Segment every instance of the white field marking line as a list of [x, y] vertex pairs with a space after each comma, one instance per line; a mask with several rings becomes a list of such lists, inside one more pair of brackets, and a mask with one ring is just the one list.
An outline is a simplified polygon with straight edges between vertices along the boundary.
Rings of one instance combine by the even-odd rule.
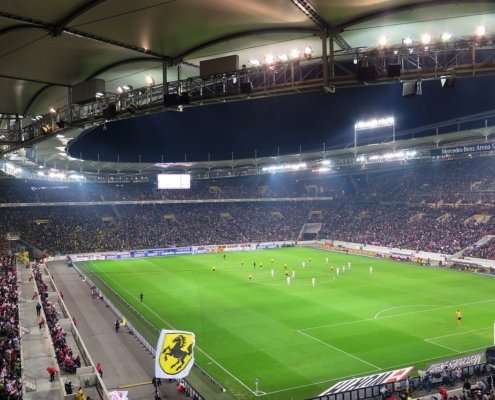
[[[257, 394], [245, 384], [222, 366], [215, 360], [201, 349], [197, 346], [199, 350], [219, 367], [232, 377], [251, 393], [258, 397], [284, 392], [301, 388], [313, 386], [329, 382], [334, 382], [371, 373], [373, 372], [377, 372], [376, 367], [378, 366], [374, 366], [375, 369], [357, 374], [349, 375], [303, 385], [300, 385], [268, 392], [264, 394]], [[446, 355], [403, 363], [385, 367], [383, 370], [387, 370], [400, 367], [407, 365], [419, 363], [427, 361], [438, 360], [449, 356], [452, 354], [446, 354]], [[352, 321], [345, 323], [330, 325], [324, 325], [319, 327], [336, 326], [374, 320], [372, 319], [363, 319], [365, 320]], [[165, 321], [153, 310], [148, 307], [147, 308], [167, 325], [173, 329], [173, 327], [169, 322]], [[317, 328], [305, 328], [307, 329], [298, 330], [297, 332], [317, 340], [320, 340], [302, 331], [306, 330], [315, 329]], [[458, 306], [463, 305], [486, 303], [495, 301], [495, 299], [470, 303], [459, 304]], [[471, 349], [464, 351], [463, 354], [464, 354], [486, 348], [485, 346], [479, 348]], [[446, 308], [451, 307], [455, 307], [455, 305], [451, 306], [443, 306]], [[128, 293], [132, 295], [130, 291], [124, 288]], [[321, 342], [328, 346], [329, 344], [325, 342]], [[115, 283], [111, 278], [109, 280]], [[424, 310], [428, 312], [433, 310]], [[407, 315], [412, 313], [403, 313]], [[395, 316], [403, 315], [404, 314], [394, 315]], [[118, 284], [116, 285], [122, 287], [122, 286]]]
[[369, 366], [375, 368], [375, 371], [382, 370], [382, 368], [361, 358], [337, 347], [315, 337], [302, 331], [299, 330], [296, 332], [311, 339], [334, 350], [342, 353]]
[[482, 328], [473, 330], [466, 331], [456, 332], [449, 334], [444, 335], [435, 337], [426, 338], [423, 340], [431, 341], [429, 340], [434, 340], [442, 338], [455, 336], [459, 336], [471, 333], [479, 332], [493, 329], [491, 328]]
[[449, 350], [455, 353], [460, 354], [462, 353], [458, 350], [448, 346], [437, 343], [434, 341], [429, 341], [428, 339], [424, 339], [425, 342], [438, 347]]
[[409, 308], [420, 307], [439, 307], [438, 303], [437, 305], [408, 305], [396, 306], [392, 307], [382, 310], [375, 314], [376, 315], [372, 318], [376, 320], [377, 320], [381, 314], [382, 314], [395, 309]]
[[[371, 370], [369, 371], [361, 372], [356, 374], [344, 376], [302, 385], [295, 386], [283, 389], [272, 391], [265, 394], [269, 395], [292, 390], [318, 385], [329, 382], [335, 382], [351, 378], [358, 378], [377, 371], [375, 370]], [[384, 367], [383, 371], [391, 370], [397, 368], [414, 365], [420, 363], [428, 361], [432, 361], [444, 359], [452, 355], [450, 351], [449, 354], [447, 354], [431, 358], [422, 359], [404, 363]], [[486, 345], [482, 347], [468, 350], [462, 352], [462, 354], [466, 354], [472, 352], [483, 349], [486, 349]]]
[[[390, 315], [379, 318], [377, 320], [381, 320], [400, 317], [403, 316], [411, 315], [429, 312], [450, 308], [479, 304], [482, 304], [495, 302], [495, 299], [490, 299], [488, 300], [483, 300], [472, 302], [457, 304], [441, 306], [433, 308], [426, 310], [421, 310], [402, 313]], [[317, 329], [327, 327], [336, 327], [346, 325], [357, 324], [357, 323], [373, 321], [376, 319], [373, 318], [367, 318], [358, 320], [344, 322], [332, 324], [327, 324], [311, 327], [300, 329], [300, 331], [305, 331]]]
[[321, 381], [311, 383], [307, 384], [294, 386], [287, 388], [276, 390], [269, 392], [268, 392], [261, 396], [269, 395], [297, 389], [313, 386], [329, 382], [340, 381], [340, 380], [352, 378], [361, 376], [365, 376], [376, 371], [374, 368], [373, 370], [361, 372], [357, 374], [338, 377]]
[[[258, 394], [237, 377], [229, 371], [214, 359], [211, 356], [198, 346], [195, 347], [208, 358], [216, 365], [222, 370], [234, 379], [252, 394], [256, 396], [261, 396]], [[141, 303], [144, 306], [160, 320], [171, 329], [176, 329], [174, 326], [164, 319], [145, 303]], [[104, 275], [115, 285], [120, 287], [126, 291], [129, 295], [134, 296], [132, 292], [131, 292], [126, 288], [112, 280], [108, 278], [107, 274], [106, 274], [101, 271], [99, 272]], [[123, 299], [126, 303], [128, 302], [124, 299]]]
[[480, 329], [454, 333], [435, 337], [429, 338], [425, 338], [424, 341], [431, 344], [456, 352], [459, 354], [466, 352], [473, 351], [475, 350], [470, 350], [460, 351], [456, 349], [437, 342], [436, 339], [439, 339], [447, 337], [459, 336], [476, 332], [491, 330], [491, 328], [482, 328]]

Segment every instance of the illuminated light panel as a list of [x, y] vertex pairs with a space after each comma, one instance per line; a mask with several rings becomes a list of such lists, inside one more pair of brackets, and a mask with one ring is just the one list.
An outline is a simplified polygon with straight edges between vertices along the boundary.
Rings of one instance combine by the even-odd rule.
[[384, 117], [386, 118], [372, 119], [364, 121], [358, 121], [355, 125], [355, 129], [358, 130], [362, 130], [375, 129], [385, 127], [389, 127], [394, 125], [395, 121], [394, 117]]
[[303, 163], [286, 164], [282, 164], [263, 167], [261, 171], [268, 172], [272, 172], [291, 171], [295, 171], [307, 168], [307, 164], [303, 162]]

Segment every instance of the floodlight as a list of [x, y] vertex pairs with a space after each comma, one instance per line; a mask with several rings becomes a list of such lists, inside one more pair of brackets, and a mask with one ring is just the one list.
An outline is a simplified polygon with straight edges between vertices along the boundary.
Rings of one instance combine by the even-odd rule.
[[387, 43], [387, 38], [384, 36], [382, 36], [380, 37], [378, 42], [380, 47], [385, 47]]
[[119, 94], [121, 94], [125, 91], [124, 90], [121, 86], [118, 86], [117, 89], [116, 89]]
[[266, 64], [270, 65], [273, 64], [274, 60], [275, 60], [273, 54], [270, 53], [265, 56], [265, 60]]
[[485, 26], [481, 25], [477, 27], [475, 32], [476, 36], [481, 37], [485, 35], [486, 34], [486, 30]]
[[426, 33], [421, 36], [421, 41], [424, 45], [428, 45], [431, 41], [431, 35], [427, 33]]
[[96, 98], [100, 98], [104, 97], [104, 93], [100, 92], [96, 92], [95, 95]]
[[304, 53], [306, 57], [310, 57], [311, 56], [313, 51], [311, 47], [310, 46], [306, 46], [304, 50]]
[[262, 171], [267, 172], [289, 171], [297, 171], [303, 169], [307, 167], [306, 163], [302, 162], [303, 163], [287, 164], [282, 164], [267, 166], [262, 168]]
[[149, 75], [147, 75], [145, 79], [147, 84], [150, 86], [153, 86], [155, 83], [155, 81], [153, 77]]
[[367, 130], [380, 128], [394, 126], [395, 122], [395, 121], [394, 117], [390, 116], [392, 117], [387, 117], [383, 118], [366, 120], [364, 121], [360, 121], [356, 122], [355, 127], [356, 130]]
[[122, 88], [124, 91], [130, 91], [134, 88], [130, 85], [123, 85]]
[[49, 113], [54, 114], [56, 113], [56, 111], [54, 107], [50, 107], [49, 109]]
[[407, 46], [410, 46], [413, 42], [413, 40], [409, 37], [407, 37], [403, 39], [403, 44]]
[[294, 60], [299, 58], [300, 56], [300, 51], [297, 49], [292, 49], [290, 53], [290, 58]]
[[283, 62], [287, 62], [288, 61], [288, 57], [287, 54], [282, 54], [278, 56], [279, 60]]
[[448, 32], [444, 32], [441, 36], [441, 40], [444, 42], [448, 42], [452, 37], [452, 34]]
[[249, 63], [254, 66], [259, 66], [261, 64], [259, 60], [257, 59], [253, 59], [249, 60]]
[[313, 172], [320, 173], [325, 173], [330, 172], [331, 169], [328, 167], [321, 167], [314, 169]]

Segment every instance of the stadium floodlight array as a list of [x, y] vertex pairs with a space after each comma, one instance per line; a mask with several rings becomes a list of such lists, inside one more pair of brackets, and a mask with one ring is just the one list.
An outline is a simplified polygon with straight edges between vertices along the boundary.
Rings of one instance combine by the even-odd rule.
[[365, 120], [357, 121], [354, 126], [354, 148], [357, 148], [358, 136], [358, 132], [363, 131], [368, 131], [377, 129], [390, 128], [392, 129], [392, 141], [395, 142], [395, 118], [392, 116], [386, 116], [388, 117], [376, 118]]
[[37, 171], [37, 176], [41, 178], [44, 178], [50, 180], [76, 181], [77, 181], [81, 182], [86, 180], [86, 177], [80, 174], [74, 172], [70, 172], [68, 175], [65, 173], [61, 171], [59, 171], [55, 169], [51, 169], [51, 170], [47, 172], [41, 171]]
[[401, 151], [392, 152], [381, 154], [376, 154], [369, 156], [369, 157], [365, 155], [361, 155], [356, 158], [356, 161], [360, 163], [365, 163], [369, 161], [373, 162], [382, 161], [400, 161], [407, 160], [413, 158], [417, 155], [417, 150], [399, 150]]
[[19, 177], [18, 176], [22, 175], [23, 171], [22, 168], [18, 167], [11, 163], [8, 162], [4, 163], [4, 164], [2, 169], [5, 174], [13, 176]]
[[300, 163], [284, 164], [273, 165], [264, 167], [262, 169], [263, 172], [268, 172], [273, 173], [277, 172], [290, 171], [296, 171], [300, 170], [305, 169], [307, 168], [307, 164], [303, 162]]
[[377, 119], [373, 119], [355, 122], [355, 130], [359, 131], [363, 130], [378, 129], [376, 128], [390, 127], [395, 125], [395, 118], [391, 116], [392, 117], [386, 117]]
[[319, 173], [326, 173], [331, 171], [332, 170], [328, 167], [324, 166], [320, 167], [319, 167], [313, 170], [312, 171], [312, 172]]

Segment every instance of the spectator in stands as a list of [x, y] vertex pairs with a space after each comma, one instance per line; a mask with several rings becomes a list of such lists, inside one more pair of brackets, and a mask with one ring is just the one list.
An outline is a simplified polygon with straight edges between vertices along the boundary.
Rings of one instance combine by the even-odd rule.
[[98, 374], [99, 374], [102, 379], [103, 377], [103, 368], [101, 364], [101, 363], [98, 362], [96, 365], [96, 370]]
[[0, 399], [16, 400], [20, 400], [22, 395], [21, 373], [19, 339], [18, 302], [17, 281], [17, 275], [15, 265], [15, 256], [0, 256], [0, 374], [1, 378], [0, 395]]
[[68, 345], [66, 341], [66, 334], [58, 322], [59, 316], [54, 304], [48, 300], [48, 287], [43, 278], [42, 269], [45, 265], [41, 262], [35, 262], [32, 266], [33, 275], [42, 301], [41, 302], [46, 318], [46, 322], [51, 335], [52, 341], [54, 345], [57, 361], [62, 370], [71, 374], [76, 372], [77, 364], [80, 366], [80, 361], [79, 356], [75, 357], [72, 350]]
[[50, 381], [51, 382], [53, 382], [55, 380], [55, 376], [57, 372], [57, 369], [55, 367], [51, 366], [50, 365], [47, 369], [48, 375], [49, 373]]

